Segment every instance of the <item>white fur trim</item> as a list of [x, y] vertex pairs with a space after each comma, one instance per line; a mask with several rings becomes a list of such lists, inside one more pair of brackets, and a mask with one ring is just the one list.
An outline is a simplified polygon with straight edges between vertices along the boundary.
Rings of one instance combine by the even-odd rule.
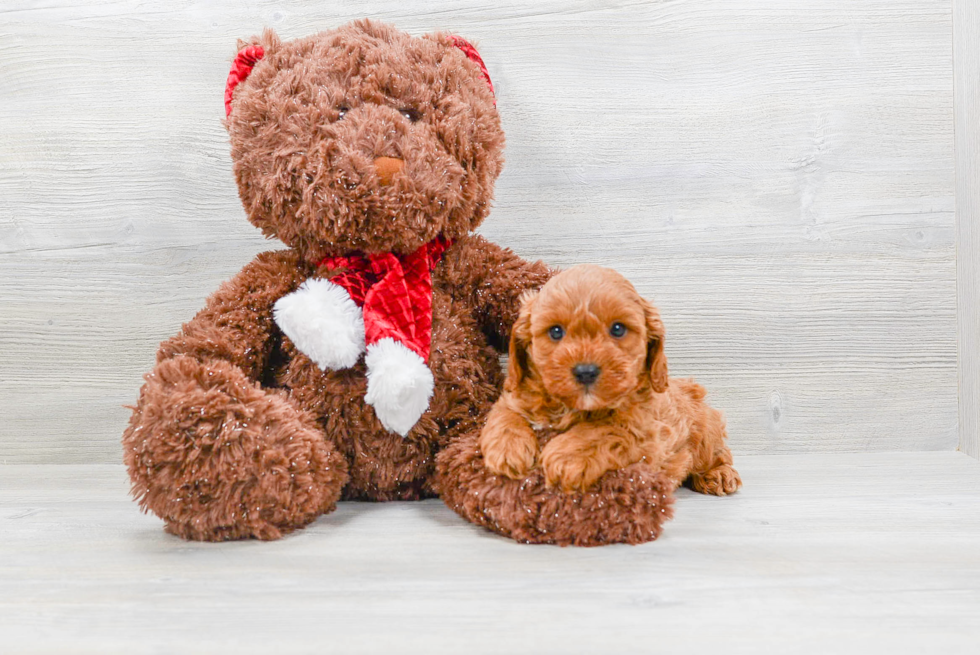
[[431, 371], [420, 356], [392, 338], [384, 338], [368, 347], [365, 360], [367, 367], [367, 392], [364, 400], [374, 407], [375, 413], [385, 428], [405, 437], [426, 410], [434, 389], [434, 381]]
[[273, 314], [275, 322], [296, 347], [323, 370], [348, 368], [355, 365], [365, 348], [365, 330], [362, 311], [354, 302], [344, 288], [325, 279], [308, 279], [295, 291], [280, 298], [274, 305]]

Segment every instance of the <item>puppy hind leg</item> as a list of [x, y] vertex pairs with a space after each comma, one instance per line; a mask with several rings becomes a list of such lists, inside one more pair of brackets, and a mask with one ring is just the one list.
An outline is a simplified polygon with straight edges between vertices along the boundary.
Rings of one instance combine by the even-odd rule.
[[642, 459], [651, 466], [661, 471], [671, 482], [675, 489], [683, 483], [692, 469], [692, 455], [685, 441], [680, 434], [668, 425], [659, 421], [652, 431], [652, 438], [648, 438], [642, 446]]
[[709, 408], [709, 421], [697, 430], [692, 430], [690, 441], [690, 448], [693, 458], [687, 483], [694, 490], [700, 493], [722, 496], [734, 493], [741, 487], [742, 482], [738, 473], [734, 468], [732, 454], [726, 443], [726, 431], [723, 418], [719, 412]]
[[691, 466], [692, 459], [689, 451], [685, 449], [673, 453], [666, 458], [663, 464], [662, 469], [665, 474], [671, 481], [675, 489], [680, 486], [688, 476]]
[[731, 494], [738, 490], [742, 484], [739, 474], [730, 464], [723, 464], [702, 473], [692, 473], [688, 479], [691, 488], [700, 493], [722, 496]]

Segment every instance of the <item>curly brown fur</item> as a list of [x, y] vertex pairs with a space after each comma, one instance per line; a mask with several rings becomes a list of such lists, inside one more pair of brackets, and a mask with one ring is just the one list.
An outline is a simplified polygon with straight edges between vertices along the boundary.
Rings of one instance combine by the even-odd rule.
[[221, 360], [201, 361], [183, 355], [163, 361], [147, 378], [136, 411], [139, 421], [132, 423], [124, 438], [125, 460], [131, 475], [134, 493], [142, 499], [143, 505], [165, 519], [167, 531], [192, 539], [221, 540], [251, 536], [270, 540], [313, 521], [319, 514], [333, 509], [346, 476], [346, 463], [335, 447], [325, 441], [312, 416], [297, 409], [284, 395], [268, 393], [242, 374], [241, 369]]
[[[638, 544], [656, 539], [661, 533], [663, 522], [672, 518], [673, 483], [665, 474], [643, 463], [632, 464], [606, 474], [587, 492], [563, 493], [547, 486], [541, 468], [536, 468], [520, 479], [489, 473], [478, 445], [480, 430], [475, 429], [453, 443], [438, 456], [441, 479], [441, 498], [459, 515], [476, 524], [524, 543], [587, 546], [597, 546], [614, 543]], [[544, 447], [556, 434], [552, 431], [542, 430], [535, 435], [538, 447]]]
[[[228, 121], [235, 172], [243, 204], [253, 225], [299, 251], [309, 262], [352, 251], [408, 253], [441, 234], [452, 240], [468, 234], [488, 215], [494, 182], [502, 169], [504, 137], [491, 92], [478, 67], [440, 33], [417, 39], [384, 24], [363, 20], [341, 28], [283, 44], [270, 29], [251, 41], [264, 47], [265, 55], [249, 77], [236, 88], [232, 113]], [[380, 172], [375, 163], [378, 158], [402, 160], [404, 166], [396, 173], [384, 162]]]
[[[494, 182], [502, 165], [503, 135], [491, 93], [478, 67], [441, 35], [414, 38], [377, 22], [363, 21], [292, 42], [281, 42], [270, 30], [251, 41], [263, 45], [266, 54], [235, 90], [228, 124], [236, 179], [248, 218], [268, 236], [281, 238], [291, 250], [263, 253], [209, 298], [206, 307], [173, 338], [163, 343], [123, 438], [124, 456], [140, 506], [164, 518], [168, 531], [193, 539], [275, 538], [331, 510], [339, 498], [378, 500], [423, 498], [434, 494], [435, 456], [453, 437], [477, 431], [503, 384], [497, 355], [507, 344], [521, 294], [544, 283], [552, 273], [540, 262], [532, 264], [470, 232], [488, 215]], [[364, 362], [345, 370], [320, 370], [281, 333], [273, 319], [273, 304], [311, 277], [331, 275], [315, 266], [324, 255], [353, 251], [409, 253], [440, 234], [455, 240], [432, 275], [433, 317], [430, 361], [436, 388], [428, 409], [406, 438], [386, 431], [365, 402]]]
[[[690, 380], [669, 379], [664, 347], [664, 328], [656, 309], [638, 295], [633, 286], [617, 272], [595, 266], [578, 266], [556, 275], [538, 292], [527, 295], [511, 338], [510, 365], [504, 393], [490, 413], [478, 443], [489, 471], [520, 480], [538, 463], [548, 484], [567, 491], [588, 489], [606, 473], [642, 461], [665, 473], [675, 487], [687, 480], [696, 491], [721, 495], [735, 492], [741, 483], [727, 446], [723, 416], [704, 402], [704, 389]], [[538, 450], [534, 430], [545, 427], [559, 434]]]
[[[527, 294], [511, 335], [509, 366], [504, 393], [490, 411], [485, 426], [455, 441], [438, 456], [442, 497], [452, 509], [468, 520], [523, 542], [591, 546], [617, 542], [638, 543], [655, 539], [672, 513], [673, 491], [686, 477], [699, 492], [731, 493], [740, 483], [725, 442], [722, 416], [703, 402], [704, 390], [690, 380], [670, 380], [663, 348], [664, 330], [657, 312], [619, 274], [592, 266], [579, 266], [554, 276], [539, 292]], [[598, 375], [587, 385], [576, 379], [574, 369], [579, 364], [595, 364]], [[612, 337], [610, 327], [621, 322], [624, 332]], [[561, 339], [549, 334], [554, 326], [562, 327]]]

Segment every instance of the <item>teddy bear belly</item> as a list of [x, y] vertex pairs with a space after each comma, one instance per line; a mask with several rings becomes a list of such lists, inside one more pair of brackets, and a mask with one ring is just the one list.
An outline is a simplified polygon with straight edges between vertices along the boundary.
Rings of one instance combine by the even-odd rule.
[[432, 482], [435, 470], [435, 456], [456, 434], [462, 434], [480, 424], [499, 394], [503, 377], [497, 353], [486, 344], [486, 337], [469, 320], [434, 320], [429, 367], [433, 373], [435, 388], [427, 410], [406, 437], [386, 430], [364, 399], [367, 388], [366, 370], [363, 358], [354, 367], [338, 371], [322, 371], [303, 354], [293, 351], [291, 359], [276, 377], [278, 386], [288, 389], [291, 398], [316, 417], [327, 439], [335, 443], [347, 459], [350, 479], [344, 491], [344, 499], [371, 500], [413, 500], [435, 495]]

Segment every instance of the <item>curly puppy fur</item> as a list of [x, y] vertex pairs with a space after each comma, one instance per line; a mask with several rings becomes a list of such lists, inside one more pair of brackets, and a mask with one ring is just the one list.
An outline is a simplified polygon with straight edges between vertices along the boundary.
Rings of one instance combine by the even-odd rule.
[[522, 542], [590, 546], [619, 542], [635, 544], [656, 539], [672, 514], [673, 490], [685, 479], [696, 490], [720, 495], [734, 492], [741, 484], [726, 446], [722, 415], [704, 403], [704, 390], [692, 381], [669, 379], [664, 349], [664, 329], [656, 310], [639, 296], [631, 284], [613, 271], [593, 266], [579, 266], [557, 275], [537, 293], [528, 293], [511, 335], [509, 367], [504, 393], [491, 410], [484, 428], [461, 436], [437, 456], [442, 498], [458, 514], [477, 524]]
[[[627, 280], [614, 271], [596, 266], [579, 266], [554, 276], [540, 291], [527, 295], [511, 337], [510, 364], [504, 393], [492, 409], [478, 442], [489, 471], [520, 480], [538, 464], [548, 485], [567, 491], [586, 491], [606, 473], [643, 461], [664, 472], [675, 487], [686, 481], [698, 492], [721, 495], [735, 492], [741, 483], [725, 440], [724, 417], [704, 402], [705, 390], [691, 380], [670, 379], [664, 349], [664, 329], [657, 310], [640, 296]], [[535, 431], [544, 427], [559, 433], [541, 448]]]
[[[544, 284], [552, 272], [540, 262], [531, 264], [471, 233], [488, 214], [495, 180], [501, 170], [504, 139], [493, 98], [480, 69], [442, 34], [416, 38], [375, 22], [363, 21], [292, 42], [281, 42], [271, 30], [238, 47], [260, 44], [266, 53], [234, 91], [228, 127], [236, 180], [248, 219], [268, 236], [282, 240], [290, 249], [261, 254], [208, 299], [205, 308], [161, 346], [123, 438], [124, 457], [140, 507], [163, 517], [167, 530], [189, 539], [277, 538], [331, 510], [340, 497], [367, 500], [417, 499], [434, 495], [435, 456], [453, 437], [477, 431], [503, 384], [497, 353], [506, 347], [521, 293]], [[439, 235], [455, 240], [433, 273], [431, 368], [436, 386], [427, 411], [405, 438], [385, 430], [365, 401], [365, 363], [339, 371], [323, 371], [282, 334], [273, 319], [273, 304], [312, 277], [330, 278], [334, 272], [316, 268], [323, 257], [351, 252], [408, 254]]]

